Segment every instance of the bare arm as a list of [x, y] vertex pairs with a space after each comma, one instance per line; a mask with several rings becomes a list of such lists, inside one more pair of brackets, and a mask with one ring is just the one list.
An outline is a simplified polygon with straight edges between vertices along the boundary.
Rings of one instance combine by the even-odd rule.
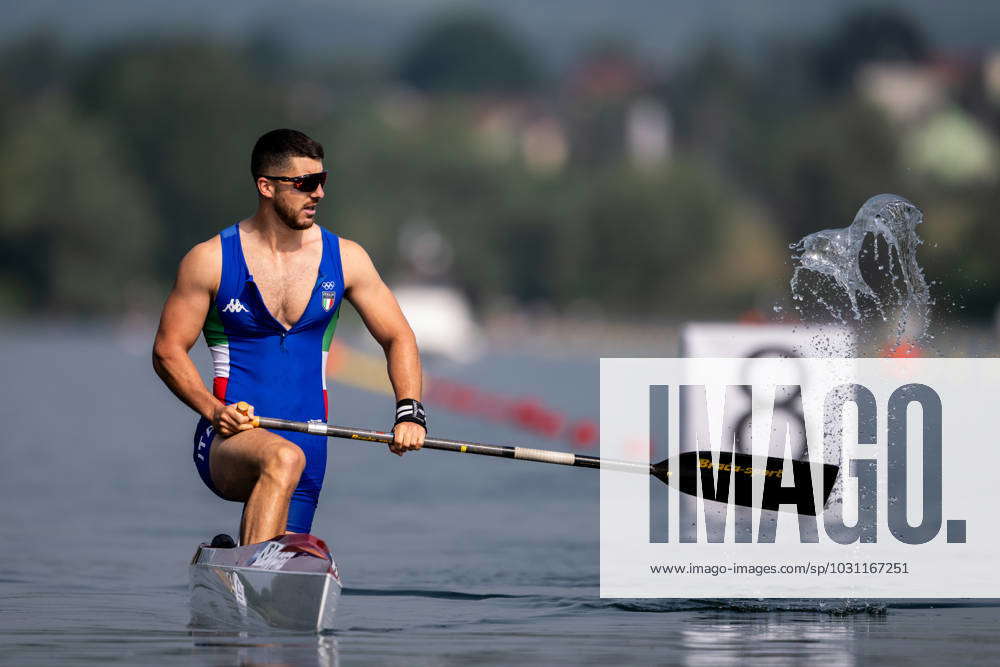
[[202, 416], [210, 420], [223, 435], [231, 435], [250, 419], [235, 412], [235, 407], [226, 408], [206, 387], [189, 353], [198, 338], [211, 304], [212, 297], [218, 287], [221, 271], [221, 248], [219, 238], [215, 237], [194, 247], [181, 262], [175, 284], [164, 306], [153, 348], [153, 367], [162, 380], [178, 398]]
[[[347, 239], [341, 239], [341, 252], [345, 278], [345, 296], [354, 306], [371, 334], [382, 347], [386, 355], [388, 374], [397, 400], [405, 398], [420, 399], [422, 388], [422, 370], [415, 337], [394, 296], [382, 280], [368, 255], [360, 245]], [[392, 448], [397, 454], [408, 448], [418, 449], [423, 443], [424, 429], [416, 424], [404, 422], [395, 429], [397, 446]]]

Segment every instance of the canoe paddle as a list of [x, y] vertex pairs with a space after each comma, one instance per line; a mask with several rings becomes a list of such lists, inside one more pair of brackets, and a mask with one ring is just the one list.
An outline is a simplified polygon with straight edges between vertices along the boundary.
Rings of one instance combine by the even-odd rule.
[[[722, 483], [724, 476], [720, 474], [718, 487], [715, 482], [715, 473], [729, 473], [733, 478], [738, 475], [765, 477], [765, 498], [768, 485], [780, 486], [785, 460], [779, 457], [763, 457], [743, 453], [721, 452], [716, 462], [711, 451], [685, 452], [654, 463], [646, 463], [612, 460], [560, 451], [459, 441], [426, 437], [422, 448], [586, 468], [602, 468], [649, 475], [690, 495], [699, 495], [696, 477], [700, 470], [704, 497], [728, 503], [730, 482]], [[273, 430], [281, 430], [385, 444], [393, 442], [393, 434], [379, 431], [331, 425], [320, 422], [303, 422], [274, 418], [253, 416], [252, 426]], [[823, 462], [823, 503], [825, 507], [839, 470], [839, 466]], [[756, 506], [749, 492], [749, 485], [736, 484], [734, 504], [749, 507]], [[813, 463], [807, 461], [791, 460], [796, 480], [808, 474]], [[816, 511], [810, 496], [807, 502], [799, 503], [795, 511], [800, 514], [815, 515]], [[787, 494], [781, 505], [770, 507], [765, 503], [763, 508], [776, 510], [796, 501], [787, 499]], [[241, 401], [236, 407], [244, 415], [250, 406]], [[705, 493], [705, 486], [711, 486], [711, 493]]]

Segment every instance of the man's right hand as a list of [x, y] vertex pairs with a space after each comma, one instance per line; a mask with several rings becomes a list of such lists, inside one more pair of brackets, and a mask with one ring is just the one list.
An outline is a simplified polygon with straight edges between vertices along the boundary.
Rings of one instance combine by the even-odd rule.
[[248, 406], [248, 410], [246, 414], [240, 412], [237, 408], [237, 404], [217, 405], [212, 416], [212, 423], [217, 433], [224, 437], [229, 437], [241, 431], [248, 430], [254, 428], [252, 421], [254, 414], [253, 405]]

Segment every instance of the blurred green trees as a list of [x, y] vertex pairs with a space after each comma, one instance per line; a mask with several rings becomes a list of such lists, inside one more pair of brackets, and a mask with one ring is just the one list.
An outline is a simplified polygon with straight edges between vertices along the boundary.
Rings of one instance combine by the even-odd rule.
[[153, 289], [157, 276], [151, 265], [162, 230], [151, 201], [148, 183], [128, 166], [120, 139], [106, 121], [81, 116], [64, 94], [53, 90], [42, 98], [24, 101], [11, 111], [19, 117], [17, 124], [6, 124], [0, 137], [4, 158], [0, 163], [0, 231], [4, 303], [22, 309], [37, 310], [49, 308], [76, 315], [105, 310], [121, 311], [156, 297]]
[[402, 81], [418, 89], [430, 92], [442, 92], [523, 91], [538, 80], [537, 64], [528, 51], [513, 34], [487, 15], [462, 13], [449, 15], [434, 21], [421, 32], [407, 49], [400, 64], [399, 77]]
[[[299, 128], [325, 143], [330, 176], [320, 223], [367, 246], [389, 280], [408, 275], [399, 251], [399, 231], [415, 219], [432, 225], [452, 243], [454, 260], [447, 278], [465, 288], [483, 309], [505, 304], [653, 319], [694, 315], [731, 316], [788, 288], [787, 244], [808, 232], [849, 224], [860, 204], [873, 194], [890, 190], [912, 198], [928, 212], [921, 255], [930, 277], [943, 276], [965, 291], [971, 310], [985, 315], [1000, 296], [991, 248], [995, 233], [996, 178], [958, 184], [910, 169], [902, 144], [909, 130], [858, 93], [852, 82], [863, 65], [884, 58], [919, 63], [930, 51], [918, 27], [895, 15], [856, 15], [822, 38], [780, 41], [756, 63], [738, 57], [722, 43], [712, 44], [668, 72], [640, 63], [626, 51], [592, 51], [564, 72], [546, 72], [517, 34], [483, 16], [449, 15], [415, 35], [394, 64], [295, 61], [263, 33], [240, 45], [186, 36], [108, 44], [88, 52], [69, 52], [44, 32], [27, 36], [0, 51], [0, 151], [0, 309], [93, 314], [157, 310], [181, 256], [193, 245], [253, 211], [255, 201], [248, 166], [251, 145], [262, 132], [282, 125]], [[956, 104], [984, 98], [965, 89]]]
[[930, 48], [922, 28], [903, 11], [891, 8], [869, 8], [853, 11], [840, 23], [829, 37], [817, 46], [813, 55], [815, 72], [819, 81], [833, 89], [841, 89], [853, 83], [854, 76], [863, 64], [873, 62], [920, 62], [928, 59]]

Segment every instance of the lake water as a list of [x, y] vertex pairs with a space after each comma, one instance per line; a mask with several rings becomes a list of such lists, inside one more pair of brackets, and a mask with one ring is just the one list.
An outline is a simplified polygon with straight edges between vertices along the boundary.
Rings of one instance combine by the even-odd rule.
[[[145, 342], [104, 328], [5, 325], [0, 330], [2, 430], [0, 456], [0, 664], [36, 664], [407, 664], [800, 664], [852, 665], [871, 659], [896, 663], [1000, 661], [999, 607], [988, 604], [881, 603], [831, 606], [805, 600], [755, 604], [684, 600], [604, 601], [598, 595], [598, 476], [592, 471], [427, 451], [398, 459], [379, 446], [332, 440], [326, 483], [313, 531], [331, 545], [346, 585], [333, 635], [279, 633], [251, 634], [188, 628], [187, 564], [198, 542], [238, 526], [240, 507], [219, 500], [202, 485], [190, 460], [194, 416], [168, 393], [151, 370]], [[535, 353], [503, 352], [463, 369], [440, 366], [435, 370], [498, 392], [536, 395], [580, 418], [597, 414], [598, 364], [596, 357], [545, 358]], [[385, 429], [393, 408], [388, 398], [333, 386], [331, 420], [349, 425]], [[504, 443], [533, 442], [517, 431], [448, 414], [429, 406], [434, 435]], [[533, 441], [546, 448], [563, 444]]]

